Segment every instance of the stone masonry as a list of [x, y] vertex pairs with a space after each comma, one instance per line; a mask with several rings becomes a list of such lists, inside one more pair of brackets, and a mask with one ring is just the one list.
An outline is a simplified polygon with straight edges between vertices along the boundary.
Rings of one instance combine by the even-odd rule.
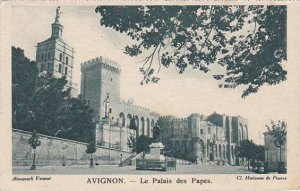
[[248, 138], [247, 120], [239, 116], [228, 116], [215, 113], [207, 117], [199, 114], [192, 114], [186, 118], [177, 118], [173, 116], [161, 116], [158, 123], [161, 128], [162, 134], [162, 141], [166, 146], [166, 154], [181, 158], [185, 158], [193, 161], [199, 163], [222, 160], [231, 164], [239, 164], [241, 160], [236, 157], [236, 148], [241, 140], [249, 139]]

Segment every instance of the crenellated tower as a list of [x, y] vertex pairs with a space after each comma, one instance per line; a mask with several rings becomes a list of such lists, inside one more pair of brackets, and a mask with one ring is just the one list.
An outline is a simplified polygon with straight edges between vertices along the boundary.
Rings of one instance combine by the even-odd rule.
[[121, 71], [119, 65], [115, 62], [110, 60], [103, 57], [97, 57], [97, 58], [87, 61], [81, 64], [81, 93], [84, 98], [89, 102], [90, 106], [94, 109], [95, 113], [95, 119], [99, 119], [105, 117], [107, 114], [111, 120], [115, 120], [119, 118], [120, 108], [120, 73]]

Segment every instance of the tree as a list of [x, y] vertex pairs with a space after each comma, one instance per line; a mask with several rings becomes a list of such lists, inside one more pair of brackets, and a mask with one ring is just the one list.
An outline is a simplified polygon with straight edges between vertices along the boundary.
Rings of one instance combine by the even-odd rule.
[[265, 157], [264, 146], [262, 145], [255, 145], [255, 150], [252, 163], [252, 169], [256, 168], [254, 167], [259, 167], [263, 165], [261, 164], [265, 161]]
[[132, 136], [129, 137], [127, 145], [131, 148], [133, 152], [139, 153], [143, 152], [144, 153], [143, 156], [144, 157], [146, 153], [150, 151], [149, 145], [152, 143], [152, 139], [144, 135], [141, 135], [136, 138], [136, 139]]
[[244, 140], [240, 142], [240, 144], [237, 149], [238, 155], [238, 157], [241, 157], [246, 159], [248, 164], [248, 170], [250, 170], [250, 160], [253, 159], [256, 151], [256, 146], [252, 141], [251, 139], [251, 141], [247, 140]]
[[[286, 80], [286, 76], [287, 72], [282, 68], [282, 62], [287, 59], [286, 42], [286, 26], [287, 10], [286, 6], [219, 6], [215, 5], [207, 6], [98, 6], [94, 12], [101, 14], [100, 25], [111, 28], [132, 38], [133, 44], [125, 47], [124, 52], [130, 56], [145, 56], [140, 70], [144, 77], [141, 84], [152, 82], [157, 83], [160, 79], [156, 76], [162, 66], [167, 68], [174, 64], [180, 74], [184, 72], [188, 66], [206, 73], [211, 70], [212, 65], [218, 64], [219, 68], [217, 72], [212, 72], [212, 76], [217, 80], [221, 81], [219, 87], [228, 88], [234, 88], [240, 86], [245, 88], [242, 97], [244, 97], [252, 93], [256, 93], [261, 86], [266, 84], [270, 85], [274, 85]], [[154, 59], [158, 59], [158, 64], [154, 64]]]
[[262, 145], [256, 145], [256, 147], [255, 151], [256, 149], [254, 157], [256, 160], [264, 162], [265, 160], [265, 147]]
[[140, 135], [140, 137], [139, 135], [136, 141], [136, 152], [138, 153], [142, 152], [146, 153], [150, 151], [150, 150], [149, 146], [152, 142], [151, 138], [148, 137], [144, 135]]
[[36, 132], [36, 130], [34, 130], [31, 137], [29, 139], [29, 143], [31, 147], [32, 147], [34, 152], [33, 155], [33, 161], [32, 165], [31, 170], [36, 170], [36, 164], [35, 166], [36, 160], [36, 148], [41, 145], [41, 141], [39, 140], [39, 136]]
[[282, 147], [286, 142], [286, 138], [287, 130], [286, 132], [287, 124], [285, 121], [280, 121], [280, 120], [277, 122], [271, 121], [270, 125], [266, 125], [267, 128], [269, 133], [274, 137], [274, 145], [279, 148], [279, 159], [278, 172], [283, 174], [284, 162], [282, 162]]
[[13, 126], [14, 128], [33, 131], [27, 128], [29, 120], [32, 116], [29, 107], [31, 99], [34, 93], [35, 84], [37, 73], [38, 72], [34, 61], [30, 61], [24, 54], [23, 50], [19, 48], [12, 47], [12, 106]]
[[81, 95], [77, 98], [69, 98], [64, 105], [61, 106], [57, 112], [56, 122], [59, 127], [55, 134], [55, 135], [63, 138], [75, 140], [83, 142], [88, 142], [94, 139], [95, 122], [93, 121], [94, 112], [83, 98]]
[[136, 152], [136, 140], [135, 135], [134, 137], [131, 133], [128, 139], [127, 144], [128, 148], [130, 148], [132, 153]]
[[40, 133], [52, 136], [56, 136], [57, 131], [64, 128], [60, 123], [61, 112], [60, 114], [61, 109], [67, 106], [70, 98], [70, 88], [65, 88], [67, 81], [65, 77], [59, 78], [60, 79], [53, 78], [51, 73], [44, 71], [38, 75], [35, 86], [35, 90], [30, 102], [29, 109], [35, 113], [35, 120], [30, 122], [32, 123], [29, 128], [33, 127]]
[[70, 95], [70, 88], [67, 88], [67, 81], [65, 77], [59, 78], [53, 78], [51, 72], [44, 71], [38, 74], [35, 62], [31, 61], [24, 55], [24, 51], [18, 48], [12, 47], [12, 61], [13, 101], [13, 127], [19, 129], [30, 131], [35, 130], [39, 133], [88, 143], [94, 136], [94, 130], [95, 124], [93, 120], [94, 112], [89, 106], [87, 102], [80, 96], [77, 98], [72, 98]]
[[90, 154], [91, 158], [90, 159], [90, 163], [89, 167], [92, 168], [94, 167], [92, 154], [95, 153], [97, 148], [96, 147], [94, 142], [89, 142], [89, 145], [88, 143], [87, 148], [85, 152], [88, 154]]

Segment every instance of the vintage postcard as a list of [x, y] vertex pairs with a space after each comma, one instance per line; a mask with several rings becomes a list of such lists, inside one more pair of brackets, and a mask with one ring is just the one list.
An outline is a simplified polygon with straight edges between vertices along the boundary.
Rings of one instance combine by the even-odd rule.
[[50, 1], [0, 1], [0, 23], [1, 121], [0, 190], [158, 190], [299, 190], [300, 98], [300, 46], [299, 1], [129, 1], [125, 0], [103, 1]]

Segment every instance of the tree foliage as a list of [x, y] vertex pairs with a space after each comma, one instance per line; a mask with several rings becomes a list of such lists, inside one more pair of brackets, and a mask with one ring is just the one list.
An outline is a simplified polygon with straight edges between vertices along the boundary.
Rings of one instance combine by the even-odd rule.
[[32, 133], [32, 136], [30, 137], [28, 142], [33, 149], [33, 161], [32, 165], [31, 170], [35, 170], [36, 168], [36, 164], [35, 166], [36, 160], [36, 151], [35, 151], [37, 147], [41, 145], [41, 141], [39, 140], [39, 136], [36, 131], [35, 129]]
[[130, 148], [132, 153], [136, 152], [136, 139], [134, 135], [130, 134], [129, 139], [128, 137], [127, 144], [128, 148]]
[[265, 159], [265, 147], [262, 145], [256, 145], [256, 151], [254, 155], [254, 159], [260, 161], [264, 161]]
[[128, 147], [132, 149], [132, 153], [133, 152], [139, 153], [144, 152], [146, 153], [150, 151], [149, 145], [152, 143], [152, 139], [144, 135], [141, 135], [136, 138], [135, 137], [131, 135], [128, 140], [128, 144], [127, 142]]
[[29, 104], [30, 111], [34, 112], [34, 117], [31, 121], [31, 125], [27, 128], [33, 128], [37, 129], [39, 133], [50, 135], [55, 135], [58, 130], [63, 127], [59, 122], [60, 117], [64, 117], [59, 114], [60, 109], [66, 104], [70, 96], [70, 89], [65, 89], [65, 85], [67, 82], [64, 77], [57, 79], [53, 78], [51, 74], [46, 72], [42, 72], [44, 73], [40, 73], [36, 80], [35, 89], [34, 93], [31, 99], [30, 106]]
[[279, 158], [278, 173], [286, 173], [286, 171], [284, 163], [282, 160], [282, 147], [286, 142], [286, 136], [287, 132], [286, 127], [287, 129], [287, 123], [284, 121], [280, 121], [280, 120], [277, 122], [271, 121], [270, 125], [266, 125], [267, 128], [269, 133], [274, 137], [274, 145], [279, 148]]
[[240, 144], [237, 149], [238, 155], [238, 157], [246, 158], [246, 159], [248, 162], [248, 169], [249, 171], [250, 159], [253, 159], [255, 155], [256, 151], [256, 147], [255, 143], [252, 142], [252, 139], [251, 141], [247, 140], [244, 140], [240, 142]]
[[238, 157], [245, 158], [248, 162], [248, 169], [249, 171], [250, 161], [251, 161], [253, 166], [257, 162], [263, 162], [265, 159], [264, 146], [253, 143], [252, 140], [243, 140], [242, 142], [241, 140], [239, 147], [238, 145], [237, 151]]
[[93, 141], [89, 142], [89, 144], [87, 146], [87, 148], [85, 152], [89, 154], [91, 154], [95, 153], [97, 149], [94, 142]]
[[137, 137], [136, 144], [136, 152], [138, 153], [142, 152], [146, 152], [146, 153], [150, 151], [149, 145], [152, 143], [152, 139], [150, 137], [143, 135], [141, 135]]
[[280, 147], [285, 144], [286, 140], [286, 138], [287, 130], [286, 132], [287, 124], [285, 121], [280, 121], [280, 120], [277, 122], [271, 121], [270, 125], [266, 125], [267, 128], [270, 133], [274, 138], [274, 143], [276, 147]]
[[[212, 72], [213, 77], [221, 82], [219, 87], [230, 88], [241, 86], [245, 88], [242, 97], [244, 97], [252, 93], [256, 93], [261, 86], [266, 84], [271, 85], [277, 84], [286, 79], [287, 72], [282, 68], [282, 61], [286, 60], [287, 56], [286, 45], [286, 21], [287, 13], [286, 6], [208, 6], [98, 6], [95, 11], [101, 15], [100, 25], [111, 28], [132, 38], [134, 44], [125, 47], [124, 52], [131, 56], [145, 56], [140, 69], [144, 77], [141, 83], [158, 82], [159, 78], [157, 76], [161, 66], [168, 67], [173, 65], [178, 69], [179, 73], [183, 73], [188, 66], [206, 73], [211, 70], [211, 66], [217, 64], [222, 67], [224, 71]], [[158, 64], [154, 64], [156, 59], [158, 60]]]
[[33, 149], [35, 149], [39, 146], [41, 145], [41, 141], [39, 140], [39, 136], [36, 132], [35, 130], [34, 130], [31, 137], [30, 137], [28, 142]]
[[93, 117], [94, 113], [87, 103], [82, 97], [76, 98], [72, 98], [70, 95], [70, 88], [66, 88], [67, 81], [65, 77], [59, 78], [53, 78], [51, 73], [45, 71], [38, 74], [35, 62], [31, 61], [26, 57], [21, 49], [12, 47], [12, 53], [13, 93], [13, 114], [14, 118], [13, 123], [14, 128], [30, 131], [36, 130], [38, 133], [70, 139], [79, 141], [88, 142], [93, 139], [94, 127]]
[[24, 56], [24, 51], [19, 48], [12, 47], [12, 103], [13, 119], [14, 117], [13, 124], [14, 128], [23, 129], [24, 124], [31, 115], [29, 111], [29, 107], [31, 100], [32, 95], [33, 97], [36, 78], [38, 72], [34, 61], [30, 61], [27, 57]]
[[55, 133], [59, 136], [69, 139], [75, 139], [79, 141], [88, 142], [89, 140], [93, 140], [95, 124], [93, 120], [94, 112], [90, 107], [86, 101], [82, 98], [82, 96], [77, 97], [79, 98], [69, 98], [66, 103], [66, 104], [61, 107], [58, 111], [57, 123], [59, 128], [59, 130]]

